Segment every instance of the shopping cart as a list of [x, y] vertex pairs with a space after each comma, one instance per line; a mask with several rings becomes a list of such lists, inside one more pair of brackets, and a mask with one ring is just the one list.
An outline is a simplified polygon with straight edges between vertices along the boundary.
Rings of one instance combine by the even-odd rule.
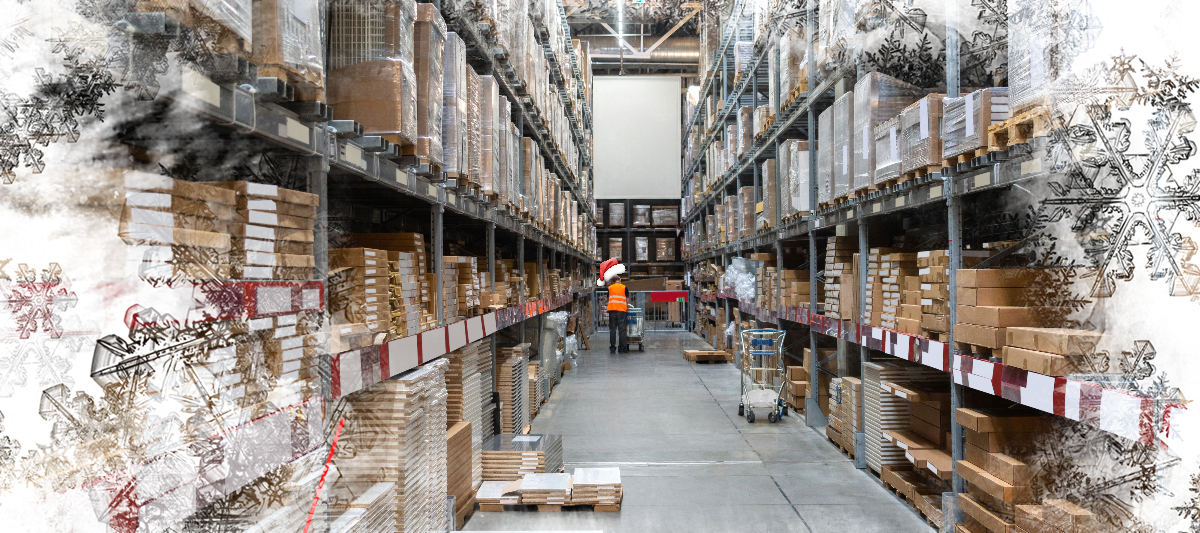
[[787, 414], [786, 406], [782, 400], [782, 392], [786, 368], [782, 350], [786, 331], [771, 329], [750, 329], [742, 331], [740, 341], [742, 357], [741, 362], [741, 403], [739, 407], [739, 415], [744, 416], [748, 423], [753, 423], [755, 419], [754, 408], [770, 409], [768, 420], [773, 423], [778, 421]]
[[627, 307], [627, 344], [637, 343], [640, 351], [644, 352], [644, 347], [643, 338], [645, 323], [644, 308]]

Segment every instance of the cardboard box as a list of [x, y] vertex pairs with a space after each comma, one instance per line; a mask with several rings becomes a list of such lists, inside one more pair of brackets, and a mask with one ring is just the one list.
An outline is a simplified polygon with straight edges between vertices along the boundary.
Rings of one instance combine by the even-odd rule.
[[957, 271], [957, 281], [959, 287], [985, 288], [1010, 288], [1033, 287], [1038, 286], [1039, 281], [1046, 281], [1045, 271], [1036, 269], [998, 268], [996, 269], [961, 269]]
[[957, 472], [959, 476], [977, 488], [997, 499], [1007, 503], [1027, 503], [1032, 501], [1032, 491], [1030, 487], [1010, 484], [988, 473], [982, 468], [962, 460], [956, 462], [958, 466]]
[[1055, 499], [1045, 499], [1042, 504], [1042, 520], [1047, 524], [1059, 529], [1065, 533], [1090, 533], [1096, 530], [1099, 524], [1097, 517], [1089, 511], [1067, 500]]
[[1093, 353], [1102, 336], [1101, 333], [1085, 330], [1079, 330], [1056, 328], [1038, 328], [1016, 327], [1007, 329], [1007, 344], [1019, 348], [1061, 355], [1085, 355]]
[[312, 256], [314, 255], [313, 244], [299, 241], [269, 240], [249, 239], [241, 237], [233, 237], [231, 241], [233, 251], [253, 251], [257, 252]]
[[313, 268], [315, 264], [315, 260], [313, 256], [309, 255], [295, 255], [250, 251], [233, 251], [231, 254], [231, 262], [236, 265], [244, 265], [299, 268]]
[[234, 237], [264, 240], [278, 240], [310, 243], [314, 242], [314, 232], [310, 229], [306, 230], [300, 229], [279, 228], [248, 224], [241, 222], [235, 222], [230, 224], [230, 235]]
[[1037, 305], [1041, 289], [1019, 288], [978, 288], [958, 287], [957, 292], [958, 305], [994, 307], [1020, 306]]
[[922, 314], [920, 324], [921, 328], [937, 332], [945, 332], [949, 331], [948, 320], [949, 317], [945, 315]]
[[250, 211], [271, 212], [283, 215], [311, 220], [316, 217], [317, 205], [311, 205], [290, 203], [280, 200], [239, 195], [237, 199], [237, 211]]
[[[999, 453], [987, 453], [984, 467], [987, 472], [1011, 485], [1031, 485], [1031, 478], [1032, 474], [1030, 466], [1024, 462], [1005, 454]], [[977, 447], [971, 447], [977, 450]]]
[[921, 328], [921, 321], [916, 319], [900, 318], [895, 318], [896, 327], [896, 331], [903, 333], [914, 335], [919, 335]]
[[329, 250], [329, 258], [330, 270], [349, 267], [371, 267], [380, 269], [385, 272], [387, 268], [387, 253], [383, 250], [368, 248], [341, 248]]
[[983, 526], [987, 532], [1006, 532], [1015, 527], [1015, 523], [1007, 521], [1000, 515], [992, 511], [985, 505], [968, 494], [964, 493], [957, 493], [958, 504], [965, 516], [973, 519]]
[[1014, 414], [1010, 409], [960, 408], [955, 410], [955, 421], [967, 429], [981, 433], [1005, 432], [1010, 433], [1023, 433], [1049, 431], [1052, 429], [1048, 421], [1049, 417], [1035, 414]]
[[206, 216], [193, 215], [133, 207], [126, 205], [122, 210], [121, 222], [125, 224], [141, 224], [166, 227], [180, 228], [199, 231], [228, 234], [230, 222]]
[[957, 305], [957, 316], [960, 322], [997, 328], [1018, 327], [1043, 327], [1058, 323], [1073, 311], [1070, 307], [1028, 307], [1006, 306], [979, 306]]
[[1027, 370], [1048, 376], [1066, 376], [1077, 373], [1108, 373], [1111, 368], [1110, 362], [1099, 357], [1094, 358], [1086, 357], [1068, 356], [1020, 348], [1012, 346], [1004, 346], [1002, 354], [1002, 361], [1006, 365]]
[[328, 96], [334, 119], [358, 121], [363, 127], [364, 135], [379, 135], [396, 144], [409, 145], [416, 143], [416, 86], [415, 73], [410, 65], [391, 60], [361, 62], [329, 71]]
[[118, 235], [128, 245], [176, 245], [209, 248], [222, 252], [228, 252], [231, 247], [231, 237], [227, 234], [211, 232], [132, 223], [122, 221], [118, 229]]
[[999, 350], [1005, 346], [1005, 328], [996, 328], [972, 324], [960, 323], [956, 323], [954, 329], [954, 341]]
[[292, 204], [311, 206], [319, 206], [319, 195], [293, 190], [271, 185], [241, 181], [233, 181], [231, 182], [209, 182], [210, 185], [234, 191], [242, 195], [258, 198], [271, 199]]
[[127, 172], [121, 175], [109, 176], [122, 178], [125, 188], [132, 191], [142, 191], [160, 193], [202, 202], [213, 202], [226, 205], [234, 205], [236, 201], [236, 193], [221, 187], [219, 183], [207, 182], [203, 183], [179, 180], [156, 174], [137, 172]]

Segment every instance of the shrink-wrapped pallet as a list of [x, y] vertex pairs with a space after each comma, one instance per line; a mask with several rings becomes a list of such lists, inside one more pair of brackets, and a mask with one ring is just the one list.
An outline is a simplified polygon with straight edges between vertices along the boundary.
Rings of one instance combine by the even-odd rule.
[[442, 135], [443, 171], [455, 178], [466, 174], [468, 157], [467, 126], [468, 119], [469, 85], [467, 77], [466, 46], [463, 40], [454, 32], [447, 32], [446, 37], [443, 64]]
[[616, 258], [623, 262], [627, 261], [623, 253], [623, 243], [624, 239], [620, 237], [610, 237], [608, 245], [608, 258]]
[[656, 251], [655, 255], [656, 261], [663, 262], [670, 262], [675, 260], [675, 238], [656, 238]]
[[960, 98], [945, 98], [943, 102], [943, 160], [956, 156], [986, 146], [989, 126], [1003, 122], [1009, 118], [1009, 105], [1008, 88], [999, 87], [978, 90]]
[[744, 73], [753, 57], [754, 41], [737, 41], [734, 45], [735, 64], [737, 73]]
[[608, 227], [625, 227], [626, 223], [625, 204], [617, 202], [608, 203]]
[[874, 174], [872, 180], [873, 185], [882, 185], [885, 181], [897, 179], [901, 173], [901, 147], [900, 116], [895, 116], [881, 123], [874, 128], [875, 160]]
[[312, 97], [324, 97], [324, 73], [323, 13], [317, 8], [319, 4], [314, 0], [254, 0], [252, 7], [253, 19], [252, 52], [249, 60], [256, 65], [260, 77], [271, 76], [297, 83], [296, 89]]
[[818, 117], [817, 156], [817, 171], [814, 176], [817, 183], [819, 203], [829, 203], [832, 199], [832, 164], [834, 144], [834, 131], [833, 108], [831, 107], [823, 111]]
[[944, 94], [931, 94], [904, 109], [901, 115], [901, 171], [905, 173], [916, 171], [920, 172], [929, 166], [940, 166], [942, 159], [942, 145], [939, 126], [942, 118], [942, 102]]
[[758, 216], [756, 220], [756, 231], [760, 231], [774, 226], [776, 221], [777, 203], [778, 196], [777, 191], [777, 167], [775, 158], [764, 162], [761, 168], [763, 179], [762, 201], [763, 205], [763, 210]]
[[679, 208], [674, 206], [656, 206], [652, 208], [651, 218], [653, 226], [660, 227], [673, 227], [679, 225]]
[[833, 198], [840, 198], [846, 196], [853, 187], [852, 179], [854, 171], [854, 162], [851, 156], [853, 135], [852, 131], [854, 106], [854, 95], [852, 91], [848, 91], [835, 101], [833, 107], [833, 162], [832, 166], [833, 180]]
[[638, 227], [647, 227], [651, 226], [651, 206], [647, 205], [633, 205], [633, 213], [632, 225]]
[[414, 68], [416, 72], [417, 88], [417, 138], [415, 148], [405, 152], [429, 158], [432, 164], [441, 165], [443, 161], [441, 131], [443, 106], [437, 104], [442, 100], [443, 70], [442, 66], [446, 33], [446, 25], [434, 4], [417, 4], [417, 16], [414, 25]]
[[468, 66], [467, 71], [468, 95], [467, 106], [467, 134], [468, 156], [466, 169], [472, 184], [479, 186], [482, 160], [481, 153], [482, 144], [481, 91], [481, 83], [479, 75], [475, 73], [474, 69]]
[[[414, 26], [417, 4], [411, 0], [399, 0], [385, 3], [360, 0], [339, 0], [329, 5], [329, 70], [327, 84], [327, 97], [335, 119], [354, 120], [362, 124], [365, 134], [382, 136], [390, 142], [404, 146], [413, 145], [417, 139], [417, 81], [414, 66]], [[365, 26], [381, 28], [378, 32], [363, 33], [357, 29]]]
[[737, 226], [740, 237], [747, 237], [754, 234], [756, 203], [755, 187], [752, 186], [740, 187], [737, 200], [739, 205], [738, 212]]
[[486, 194], [495, 195], [498, 188], [497, 183], [499, 179], [501, 151], [499, 147], [502, 135], [502, 114], [499, 108], [500, 104], [499, 85], [493, 76], [489, 75], [480, 76], [480, 166], [478, 179], [481, 190]]
[[875, 128], [880, 124], [900, 114], [904, 108], [924, 95], [925, 91], [918, 87], [877, 72], [871, 72], [857, 82], [854, 91], [853, 162], [853, 189], [857, 190], [878, 184], [874, 177], [876, 166], [876, 145]]
[[649, 262], [649, 237], [645, 236], [635, 236], [635, 261], [642, 262]]
[[737, 145], [736, 156], [739, 158], [748, 151], [753, 143], [753, 120], [754, 108], [750, 106], [744, 106], [739, 108], [737, 119]]
[[[1010, 0], [1008, 5], [1009, 21], [1008, 56], [1008, 82], [1011, 110], [1014, 116], [1037, 106], [1049, 106], [1051, 102], [1051, 90], [1058, 77], [1067, 70], [1065, 49], [1068, 45], [1063, 42], [1073, 17], [1076, 24], [1085, 23], [1075, 11], [1069, 0]], [[1082, 9], [1077, 13], [1087, 13]]]
[[810, 148], [809, 142], [798, 140], [788, 140], [791, 144], [788, 167], [788, 188], [790, 192], [791, 208], [793, 214], [801, 213], [806, 214], [811, 211]]

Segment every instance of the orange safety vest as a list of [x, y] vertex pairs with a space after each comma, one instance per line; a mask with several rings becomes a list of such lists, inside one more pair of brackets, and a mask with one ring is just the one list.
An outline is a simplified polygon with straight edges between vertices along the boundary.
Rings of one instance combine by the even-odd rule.
[[606, 311], [616, 311], [627, 312], [628, 308], [628, 304], [626, 294], [626, 289], [623, 284], [617, 283], [610, 286], [608, 290], [609, 295]]

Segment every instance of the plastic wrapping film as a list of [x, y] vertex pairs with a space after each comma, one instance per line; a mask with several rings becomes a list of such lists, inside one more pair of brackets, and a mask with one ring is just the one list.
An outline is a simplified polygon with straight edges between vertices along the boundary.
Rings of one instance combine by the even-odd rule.
[[537, 191], [536, 190], [537, 170], [536, 155], [537, 149], [532, 139], [527, 137], [521, 137], [521, 191], [523, 198], [522, 207], [532, 215], [536, 216], [536, 208], [535, 204]]
[[718, 230], [716, 221], [717, 219], [715, 215], [710, 214], [705, 216], [705, 233], [707, 246], [710, 248], [717, 246], [717, 238]]
[[853, 125], [854, 95], [852, 91], [847, 91], [842, 96], [835, 100], [833, 107], [833, 143], [832, 160], [833, 198], [840, 198], [845, 196], [853, 189], [854, 161], [852, 157]]
[[625, 227], [626, 223], [625, 207], [624, 203], [613, 202], [608, 204], [608, 227]]
[[755, 230], [760, 231], [774, 226], [776, 203], [776, 185], [777, 181], [776, 160], [772, 159], [764, 162], [761, 168], [761, 174], [763, 178], [762, 198], [763, 208], [762, 212], [758, 214], [756, 219]]
[[469, 87], [467, 77], [466, 46], [463, 40], [454, 32], [447, 32], [444, 50], [443, 93], [442, 136], [443, 158], [443, 172], [460, 175], [466, 172], [468, 153], [467, 134]]
[[499, 138], [497, 144], [499, 151], [498, 162], [499, 166], [495, 178], [496, 193], [502, 206], [511, 203], [513, 187], [512, 178], [513, 160], [516, 152], [512, 149], [512, 131], [515, 127], [511, 122], [511, 105], [506, 97], [500, 97], [497, 101], [499, 127], [498, 132]]
[[250, 60], [258, 66], [260, 76], [281, 74], [272, 70], [281, 68], [308, 82], [310, 88], [324, 88], [324, 65], [323, 16], [325, 12], [317, 0], [254, 0], [252, 7], [253, 16], [251, 56]]
[[970, 152], [985, 145], [989, 126], [1003, 122], [1009, 118], [1009, 108], [1008, 87], [981, 89], [960, 98], [945, 98], [943, 102], [943, 132], [942, 136], [943, 146], [943, 159]]
[[751, 186], [745, 186], [738, 189], [738, 213], [737, 228], [741, 237], [747, 237], [754, 234], [756, 205], [755, 196], [755, 187]]
[[800, 87], [802, 91], [807, 91], [807, 73], [802, 68], [805, 55], [803, 32], [796, 28], [790, 28], [782, 33], [778, 45], [779, 65], [780, 101], [781, 105], [787, 102], [789, 96], [793, 89]]
[[414, 26], [414, 66], [417, 82], [417, 143], [415, 154], [427, 157], [435, 164], [441, 165], [443, 161], [441, 134], [442, 112], [443, 106], [437, 104], [442, 97], [443, 71], [442, 65], [446, 33], [446, 25], [435, 5], [422, 3], [417, 5], [417, 17]]
[[857, 82], [854, 89], [853, 164], [854, 177], [853, 182], [853, 190], [857, 190], [880, 183], [874, 177], [876, 166], [876, 145], [875, 128], [880, 124], [900, 114], [903, 109], [923, 96], [927, 92], [918, 87], [877, 72], [871, 72]]
[[788, 176], [792, 214], [803, 213], [809, 213], [811, 205], [810, 164], [809, 142], [799, 140], [789, 140], [789, 153]]
[[726, 242], [736, 241], [739, 237], [739, 198], [736, 195], [725, 198], [726, 208]]
[[651, 214], [652, 225], [659, 227], [673, 227], [679, 225], [679, 208], [672, 206], [653, 206]]
[[675, 238], [661, 238], [656, 238], [655, 256], [656, 261], [663, 262], [675, 261]]
[[744, 154], [750, 149], [753, 143], [754, 135], [754, 108], [750, 106], [741, 106], [738, 111], [737, 120], [738, 142], [736, 155], [740, 158]]
[[757, 288], [756, 277], [756, 266], [754, 261], [741, 257], [737, 257], [732, 260], [723, 277], [723, 284], [727, 290], [732, 290], [740, 300], [753, 301], [756, 297]]
[[874, 185], [881, 185], [886, 181], [898, 178], [901, 173], [901, 145], [900, 116], [895, 116], [874, 127], [875, 161], [874, 174], [872, 180]]
[[647, 205], [633, 205], [633, 213], [632, 226], [651, 226], [651, 206]]
[[[820, 0], [818, 10], [819, 39], [818, 44], [818, 57], [823, 57], [827, 61], [833, 61], [845, 53], [850, 53], [857, 43], [856, 34], [855, 14], [861, 2], [866, 8], [868, 3], [864, 0]], [[824, 65], [818, 63], [819, 68]]]
[[901, 139], [901, 171], [905, 173], [932, 165], [941, 165], [942, 147], [940, 138], [943, 94], [931, 94], [904, 109], [900, 117], [902, 138]]
[[[520, 147], [520, 133], [516, 125], [510, 121], [508, 124], [508, 134], [506, 138], [506, 173], [508, 204], [515, 206], [520, 206], [520, 167], [519, 163]], [[509, 107], [509, 104], [502, 104], [502, 107]]]
[[478, 175], [479, 186], [484, 193], [491, 194], [496, 194], [496, 177], [500, 163], [501, 152], [498, 145], [501, 137], [501, 120], [499, 107], [499, 87], [494, 77], [490, 75], [479, 76], [479, 89], [480, 131], [479, 135], [480, 145], [479, 153], [480, 163]]
[[649, 262], [649, 237], [645, 236], [634, 236], [635, 244], [635, 260], [639, 262]]
[[773, 82], [782, 78], [776, 78], [777, 72], [777, 61], [771, 60], [778, 55], [778, 45], [772, 44], [768, 52], [765, 61], [768, 67], [768, 79], [770, 84], [768, 90], [768, 100], [766, 105], [770, 111], [776, 109], [776, 102], [781, 101], [778, 93], [779, 85]]
[[[191, 14], [193, 10], [219, 24], [225, 29], [248, 43], [253, 43], [252, 6], [251, 0], [195, 0], [165, 1], [143, 0], [138, 2], [137, 11], [166, 12], [185, 24], [196, 24], [201, 21], [192, 21]], [[317, 6], [312, 5], [311, 15], [315, 16], [319, 15]]]
[[737, 73], [743, 73], [749, 65], [750, 61], [753, 56], [754, 42], [750, 41], [738, 41], [734, 43], [735, 64]]
[[766, 124], [771, 115], [772, 106], [764, 105], [755, 109], [753, 132], [753, 137], [757, 137], [763, 133], [766, 127]]
[[834, 144], [834, 133], [833, 108], [829, 107], [818, 116], [817, 163], [817, 170], [814, 176], [817, 182], [819, 203], [829, 203], [832, 198], [832, 163]]
[[623, 254], [623, 237], [610, 237], [608, 243], [608, 258], [617, 258], [623, 262], [626, 260]]
[[482, 106], [481, 83], [479, 75], [468, 65], [467, 70], [468, 94], [467, 135], [468, 143], [468, 170], [472, 183], [480, 185], [482, 158], [481, 150], [482, 146]]
[[1073, 11], [1066, 0], [1008, 0], [1008, 30], [1008, 83], [1011, 109], [1015, 115], [1034, 106], [1042, 105], [1049, 106], [1052, 88], [1061, 73], [1066, 71], [1061, 58], [1061, 40], [1067, 26], [1072, 23]]
[[340, 0], [329, 4], [329, 73], [327, 83], [327, 100], [333, 111], [333, 118], [355, 120], [362, 124], [366, 134], [383, 136], [391, 142], [404, 146], [414, 145], [417, 139], [417, 82], [414, 67], [414, 36], [413, 27], [416, 15], [416, 3], [411, 0], [384, 2], [360, 0]]

